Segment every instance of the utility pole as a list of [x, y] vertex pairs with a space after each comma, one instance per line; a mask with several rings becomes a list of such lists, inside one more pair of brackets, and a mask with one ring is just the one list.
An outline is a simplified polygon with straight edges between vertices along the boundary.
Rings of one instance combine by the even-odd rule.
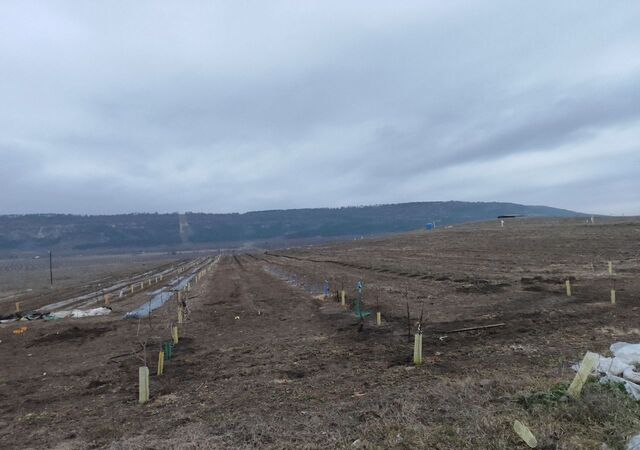
[[50, 275], [50, 283], [52, 287], [53, 285], [53, 280], [52, 263], [52, 255], [51, 251], [49, 251]]

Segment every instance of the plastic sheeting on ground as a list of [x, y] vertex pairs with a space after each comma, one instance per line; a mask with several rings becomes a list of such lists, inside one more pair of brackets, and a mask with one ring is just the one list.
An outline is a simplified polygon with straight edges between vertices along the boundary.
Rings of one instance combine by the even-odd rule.
[[152, 311], [161, 307], [173, 296], [176, 291], [182, 290], [187, 287], [187, 286], [196, 275], [197, 269], [195, 269], [192, 274], [183, 277], [171, 283], [172, 287], [171, 290], [165, 290], [165, 288], [159, 290], [152, 293], [152, 299], [144, 303], [136, 309], [125, 314], [124, 319], [138, 319], [148, 317]]
[[631, 438], [627, 444], [626, 450], [640, 450], [640, 434]]
[[50, 313], [47, 315], [53, 319], [60, 319], [69, 317], [74, 318], [78, 318], [98, 316], [107, 315], [112, 312], [111, 308], [105, 307], [92, 308], [94, 309], [84, 310], [76, 309], [68, 311], [59, 311]]
[[133, 284], [137, 284], [145, 281], [151, 278], [161, 276], [166, 276], [172, 272], [175, 268], [169, 268], [160, 272], [148, 271], [131, 278], [119, 281], [113, 285], [109, 286], [105, 288], [75, 297], [46, 305], [36, 311], [39, 312], [46, 312], [66, 307], [72, 307], [73, 304], [82, 303], [82, 305], [75, 306], [86, 306], [97, 303], [103, 298], [104, 294], [111, 294], [119, 290], [120, 293], [119, 298], [125, 292], [127, 287]]
[[[600, 383], [616, 382], [623, 383], [627, 392], [636, 400], [640, 400], [640, 372], [636, 372], [636, 365], [640, 364], [640, 344], [633, 344], [622, 342], [618, 342], [611, 345], [610, 349], [614, 356], [610, 357], [599, 356], [598, 364], [595, 370], [596, 374], [601, 376]], [[572, 366], [575, 370], [579, 369], [579, 365]]]
[[22, 321], [45, 320], [53, 320], [65, 318], [78, 318], [98, 316], [106, 315], [111, 313], [112, 309], [108, 307], [99, 307], [97, 308], [83, 310], [79, 309], [51, 312], [43, 312], [35, 311], [14, 313], [8, 316], [2, 316], [0, 320], [0, 324]]
[[144, 303], [136, 309], [125, 314], [125, 319], [135, 319], [144, 318], [149, 316], [153, 310], [157, 309], [164, 305], [171, 297], [174, 293], [162, 290], [161, 290], [154, 293], [152, 299]]

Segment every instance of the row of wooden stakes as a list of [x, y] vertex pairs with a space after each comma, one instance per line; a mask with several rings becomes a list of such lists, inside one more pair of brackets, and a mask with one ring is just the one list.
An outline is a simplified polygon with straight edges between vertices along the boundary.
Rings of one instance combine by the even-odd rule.
[[[140, 282], [132, 283], [128, 288], [131, 295], [136, 291], [136, 286], [139, 286], [139, 290], [145, 290], [145, 285], [148, 287], [159, 282], [163, 280], [163, 275], [162, 273], [152, 278], [147, 279]], [[109, 306], [111, 299], [111, 293], [103, 293], [103, 302], [105, 306]], [[22, 302], [15, 302], [15, 312], [22, 312]], [[184, 271], [185, 267], [178, 267], [176, 272], [180, 273]], [[123, 297], [124, 290], [121, 290], [119, 297]]]
[[[153, 284], [157, 284], [163, 280], [164, 274], [160, 273], [154, 277], [138, 282], [132, 283], [128, 288], [131, 295], [136, 291], [136, 287], [139, 287], [138, 291], [144, 290], [145, 286], [149, 287]], [[107, 306], [109, 305], [111, 298], [111, 294], [107, 293], [104, 293], [103, 296], [104, 305]], [[190, 263], [185, 266], [180, 266], [176, 268], [176, 273], [181, 273], [190, 267], [194, 263]], [[119, 299], [124, 295], [125, 289], [120, 291]]]
[[[164, 375], [165, 354], [167, 360], [172, 359], [173, 353], [173, 347], [179, 343], [179, 330], [177, 325], [173, 325], [171, 333], [172, 337], [171, 341], [164, 342], [162, 349], [158, 352], [157, 375], [158, 376]], [[150, 397], [150, 389], [149, 366], [141, 366], [139, 369], [139, 403], [143, 404], [149, 401]]]
[[[165, 360], [170, 360], [173, 356], [173, 347], [179, 343], [180, 339], [180, 330], [179, 326], [184, 324], [185, 316], [182, 300], [184, 295], [186, 300], [187, 293], [191, 290], [191, 283], [189, 282], [184, 289], [175, 291], [177, 302], [177, 324], [171, 326], [171, 340], [163, 343], [163, 346], [158, 353], [157, 376], [162, 376], [165, 372]], [[144, 404], [148, 402], [150, 398], [149, 366], [141, 366], [139, 369], [139, 403]], [[197, 273], [194, 278], [194, 282], [197, 283], [201, 280], [203, 276], [210, 272], [214, 265], [213, 261]], [[169, 343], [172, 345], [167, 345]]]
[[[569, 298], [573, 295], [572, 288], [571, 280], [568, 278], [565, 282], [566, 294]], [[611, 304], [616, 305], [616, 293], [615, 284], [613, 284], [610, 290], [610, 300]], [[608, 272], [610, 276], [613, 276], [613, 265], [610, 260], [608, 263]]]

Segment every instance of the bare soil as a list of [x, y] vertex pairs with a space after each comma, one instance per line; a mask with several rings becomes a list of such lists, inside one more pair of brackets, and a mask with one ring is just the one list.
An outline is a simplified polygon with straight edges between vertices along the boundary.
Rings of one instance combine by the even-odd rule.
[[[526, 448], [510, 428], [515, 418], [529, 426], [538, 439], [539, 448], [623, 448], [628, 437], [640, 431], [639, 406], [619, 390], [588, 383], [581, 401], [568, 400], [562, 393], [575, 374], [570, 368], [588, 350], [604, 353], [616, 341], [640, 342], [638, 319], [640, 304], [640, 220], [623, 219], [594, 225], [575, 220], [509, 220], [503, 229], [496, 223], [470, 224], [463, 227], [263, 254], [226, 256], [189, 292], [189, 312], [172, 360], [165, 363], [165, 375], [155, 376], [157, 353], [176, 316], [177, 304], [171, 301], [147, 320], [125, 321], [122, 315], [148, 298], [144, 292], [113, 303], [114, 313], [104, 317], [20, 323], [0, 326], [0, 447], [9, 448]], [[412, 344], [407, 329], [407, 303], [412, 334], [422, 311], [424, 318], [424, 365], [416, 367], [411, 364]], [[143, 406], [137, 404], [138, 369], [145, 359], [141, 344], [146, 341], [146, 361], [151, 371], [151, 401]], [[358, 280], [363, 280], [365, 309], [372, 313], [362, 325], [351, 309]], [[342, 308], [333, 293], [345, 286], [350, 307]], [[499, 327], [452, 333], [456, 329], [504, 323]], [[332, 297], [320, 296], [325, 279], [330, 283]], [[572, 279], [573, 295], [566, 297], [564, 280]], [[617, 305], [610, 305], [610, 288], [616, 284]], [[375, 325], [375, 311], [382, 313], [383, 325]], [[28, 330], [16, 336], [12, 331], [24, 324]], [[613, 261], [614, 275], [607, 274], [607, 261]]]

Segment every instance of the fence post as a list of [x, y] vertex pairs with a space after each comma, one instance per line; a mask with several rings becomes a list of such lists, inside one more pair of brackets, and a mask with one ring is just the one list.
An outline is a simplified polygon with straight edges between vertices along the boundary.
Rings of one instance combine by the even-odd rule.
[[164, 371], [164, 351], [161, 350], [159, 353], [158, 358], [157, 376], [163, 375]]
[[422, 354], [422, 332], [419, 331], [419, 332], [415, 334], [414, 339], [414, 352], [413, 359], [414, 365], [420, 365], [423, 363]]
[[145, 366], [141, 366], [143, 367], [139, 367], [139, 403], [143, 404], [149, 401], [149, 368]]

